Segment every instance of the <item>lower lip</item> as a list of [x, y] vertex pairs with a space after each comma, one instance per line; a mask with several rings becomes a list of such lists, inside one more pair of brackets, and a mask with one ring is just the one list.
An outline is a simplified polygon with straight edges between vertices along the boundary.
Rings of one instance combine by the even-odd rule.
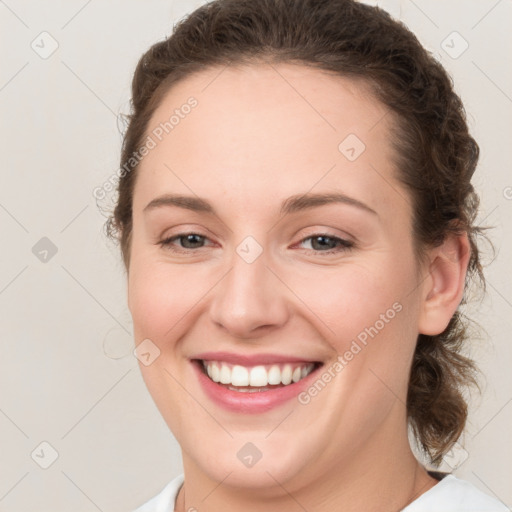
[[197, 361], [191, 361], [201, 386], [206, 394], [213, 402], [230, 411], [241, 413], [260, 413], [268, 411], [296, 397], [302, 391], [307, 388], [310, 382], [315, 378], [318, 368], [313, 371], [306, 377], [295, 383], [261, 392], [240, 392], [229, 389], [222, 385], [213, 382], [202, 370], [202, 363]]

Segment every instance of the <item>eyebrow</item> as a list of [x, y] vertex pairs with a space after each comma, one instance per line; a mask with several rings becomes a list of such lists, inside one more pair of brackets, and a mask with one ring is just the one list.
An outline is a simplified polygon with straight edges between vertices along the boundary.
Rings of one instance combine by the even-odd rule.
[[[321, 206], [335, 203], [339, 203], [359, 208], [378, 217], [378, 213], [366, 204], [356, 199], [341, 193], [307, 193], [292, 196], [283, 201], [280, 208], [280, 215], [285, 215]], [[173, 194], [165, 194], [150, 201], [145, 207], [143, 211], [146, 212], [157, 208], [164, 207], [174, 206], [198, 212], [217, 215], [214, 208], [211, 203], [204, 199], [198, 197]]]

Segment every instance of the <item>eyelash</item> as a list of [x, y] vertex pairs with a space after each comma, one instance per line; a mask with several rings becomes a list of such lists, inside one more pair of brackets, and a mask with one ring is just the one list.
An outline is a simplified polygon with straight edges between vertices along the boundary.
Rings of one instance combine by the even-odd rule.
[[[323, 237], [331, 240], [338, 244], [338, 248], [332, 249], [325, 251], [310, 249], [306, 249], [308, 254], [316, 254], [329, 255], [351, 250], [354, 248], [354, 243], [350, 241], [325, 233], [316, 233], [304, 238], [298, 243], [300, 243], [317, 238]], [[203, 247], [192, 249], [177, 249], [172, 246], [172, 242], [179, 239], [182, 239], [188, 236], [194, 235], [206, 240], [208, 237], [192, 232], [187, 233], [183, 233], [169, 237], [157, 243], [162, 247], [175, 253], [188, 254], [197, 250], [198, 249], [202, 249]]]

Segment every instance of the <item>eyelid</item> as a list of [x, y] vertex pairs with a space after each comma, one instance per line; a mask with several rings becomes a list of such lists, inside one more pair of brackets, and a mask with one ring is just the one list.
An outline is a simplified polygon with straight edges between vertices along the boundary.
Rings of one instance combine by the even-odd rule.
[[[168, 227], [161, 232], [162, 234], [158, 236], [158, 240], [168, 239], [174, 236], [184, 235], [191, 234], [197, 234], [206, 237], [213, 237], [217, 236], [211, 231], [209, 229], [197, 224], [182, 223], [171, 226], [173, 227]], [[165, 234], [170, 233], [172, 234]]]
[[296, 231], [292, 238], [295, 239], [300, 236], [300, 242], [307, 238], [318, 236], [323, 236], [327, 237], [341, 240], [341, 241], [355, 245], [357, 241], [355, 237], [351, 235], [347, 232], [341, 230], [319, 224], [319, 225], [303, 228]]

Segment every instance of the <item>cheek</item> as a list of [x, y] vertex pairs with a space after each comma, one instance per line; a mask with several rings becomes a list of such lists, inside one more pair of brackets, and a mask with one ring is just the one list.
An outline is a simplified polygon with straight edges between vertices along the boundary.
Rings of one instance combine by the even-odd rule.
[[210, 272], [197, 269], [192, 272], [186, 265], [172, 265], [152, 261], [148, 258], [145, 262], [140, 258], [130, 269], [128, 293], [129, 297], [130, 309], [133, 319], [136, 336], [142, 336], [160, 340], [173, 332], [172, 338], [176, 337], [174, 330], [179, 331], [180, 324], [185, 322], [187, 314], [198, 304], [212, 286], [212, 277]]
[[327, 328], [328, 338], [336, 340], [338, 352], [348, 343], [376, 323], [378, 330], [383, 330], [384, 324], [387, 328], [400, 316], [396, 310], [402, 309], [410, 277], [406, 277], [406, 272], [402, 272], [398, 276], [396, 266], [390, 261], [388, 265], [383, 265], [381, 260], [378, 264], [368, 261], [363, 264], [351, 264], [335, 269], [317, 269], [293, 274], [293, 288], [306, 305]]
[[[340, 364], [333, 372], [338, 390], [331, 405], [335, 409], [340, 403], [352, 408], [353, 415], [360, 418], [368, 414], [368, 403], [376, 414], [385, 415], [396, 396], [389, 389], [406, 400], [409, 369], [417, 335], [417, 320], [418, 312], [411, 292], [414, 288], [415, 277], [412, 257], [408, 258], [403, 255], [400, 263], [391, 253], [384, 258], [382, 254], [377, 258], [369, 258], [363, 263], [347, 265], [329, 274], [315, 273], [316, 279], [305, 279], [305, 275], [297, 275], [294, 281], [297, 293], [320, 320], [315, 321], [327, 341], [334, 350]], [[358, 399], [353, 404], [350, 393], [357, 390]]]
[[153, 399], [170, 428], [179, 439], [182, 435], [181, 419], [187, 415], [184, 411], [193, 410], [196, 405], [184, 391], [181, 385], [187, 378], [186, 370], [180, 362], [183, 356], [179, 352], [181, 346], [179, 340], [190, 330], [195, 308], [200, 307], [201, 300], [212, 285], [211, 271], [203, 271], [184, 265], [169, 265], [169, 263], [155, 261], [153, 257], [143, 255], [142, 251], [135, 254], [130, 267], [128, 286], [128, 293], [136, 345], [149, 338], [158, 347], [159, 355], [150, 365], [139, 364], [142, 376]]

